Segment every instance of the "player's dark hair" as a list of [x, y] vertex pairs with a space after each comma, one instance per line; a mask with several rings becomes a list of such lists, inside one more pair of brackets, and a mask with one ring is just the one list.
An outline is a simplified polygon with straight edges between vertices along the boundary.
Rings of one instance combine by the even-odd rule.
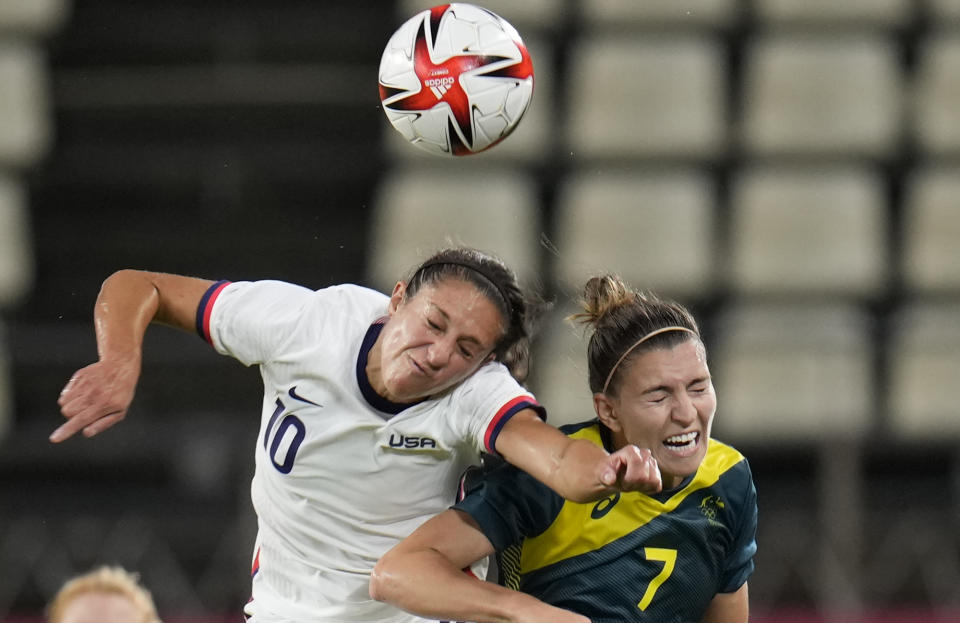
[[593, 393], [604, 392], [615, 396], [618, 392], [622, 371], [628, 367], [629, 360], [639, 354], [658, 348], [670, 348], [693, 337], [699, 339], [699, 328], [691, 312], [677, 302], [661, 298], [652, 293], [632, 290], [618, 276], [605, 275], [590, 278], [583, 288], [580, 304], [583, 311], [569, 318], [594, 329], [587, 347], [589, 387]]
[[462, 247], [455, 247], [442, 250], [423, 262], [413, 273], [407, 282], [406, 295], [412, 297], [425, 285], [434, 284], [449, 278], [463, 280], [473, 285], [497, 307], [504, 319], [504, 332], [492, 350], [498, 360], [507, 366], [513, 376], [522, 383], [529, 372], [530, 358], [530, 342], [535, 324], [546, 306], [542, 300], [524, 292], [520, 287], [515, 274], [500, 259], [479, 250]]

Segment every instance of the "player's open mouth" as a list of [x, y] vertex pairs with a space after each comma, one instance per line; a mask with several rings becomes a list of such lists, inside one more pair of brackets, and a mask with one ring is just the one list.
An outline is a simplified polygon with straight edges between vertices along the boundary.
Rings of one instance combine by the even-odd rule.
[[671, 451], [683, 455], [687, 455], [695, 450], [698, 444], [700, 437], [700, 433], [694, 431], [671, 436], [667, 438], [663, 441], [664, 446]]

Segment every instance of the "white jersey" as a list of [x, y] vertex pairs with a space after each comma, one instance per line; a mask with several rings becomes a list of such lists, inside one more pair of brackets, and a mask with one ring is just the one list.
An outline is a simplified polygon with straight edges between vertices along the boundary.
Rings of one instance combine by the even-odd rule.
[[389, 299], [385, 295], [359, 286], [344, 285], [313, 291], [281, 281], [215, 283], [201, 301], [197, 316], [198, 330], [220, 353], [230, 355], [246, 365], [259, 365], [265, 387], [261, 424], [256, 446], [256, 467], [251, 489], [259, 530], [254, 554], [252, 597], [245, 611], [254, 623], [338, 621], [409, 623], [420, 619], [368, 597], [369, 576], [377, 560], [397, 542], [453, 503], [459, 476], [466, 467], [477, 462], [481, 451], [495, 452], [496, 434], [512, 415], [525, 408], [541, 409], [532, 396], [496, 361], [485, 365], [462, 383], [436, 397], [411, 405], [393, 404], [373, 392], [365, 372], [367, 354], [382, 327]]

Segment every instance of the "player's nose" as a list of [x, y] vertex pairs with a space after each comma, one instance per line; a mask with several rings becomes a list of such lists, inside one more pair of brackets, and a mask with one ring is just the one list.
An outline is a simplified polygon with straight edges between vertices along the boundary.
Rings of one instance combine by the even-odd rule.
[[684, 392], [680, 392], [677, 396], [671, 414], [672, 419], [684, 425], [688, 425], [694, 422], [697, 417], [697, 408], [690, 396]]
[[427, 350], [426, 363], [435, 370], [443, 368], [450, 360], [453, 350], [453, 345], [447, 340], [438, 340], [430, 344]]

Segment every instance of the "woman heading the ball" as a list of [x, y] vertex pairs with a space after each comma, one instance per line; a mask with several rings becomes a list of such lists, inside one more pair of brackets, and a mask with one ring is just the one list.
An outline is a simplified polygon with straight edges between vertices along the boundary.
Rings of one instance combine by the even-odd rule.
[[569, 438], [543, 421], [546, 412], [520, 383], [526, 371], [531, 307], [510, 270], [498, 260], [475, 250], [456, 248], [439, 252], [418, 267], [408, 279], [397, 283], [390, 296], [347, 283], [315, 291], [280, 281], [216, 282], [184, 276], [131, 270], [115, 272], [102, 284], [93, 315], [100, 360], [74, 373], [57, 401], [66, 420], [50, 437], [58, 443], [81, 431], [87, 437], [101, 433], [126, 417], [140, 374], [143, 335], [151, 322], [196, 331], [219, 352], [260, 368], [264, 392], [252, 495], [259, 526], [253, 558], [252, 598], [244, 611], [254, 623], [289, 621], [420, 621], [416, 617], [369, 598], [369, 575], [380, 556], [452, 501], [460, 474], [487, 451], [526, 471], [564, 497], [585, 503], [620, 491], [658, 489], [659, 474], [649, 452], [630, 445], [611, 453], [588, 441]]
[[[588, 349], [588, 368], [596, 419], [562, 428], [573, 439], [588, 441], [613, 452], [634, 445], [650, 449], [658, 464], [664, 490], [656, 493], [622, 492], [590, 505], [565, 500], [527, 475], [503, 464], [465, 479], [466, 499], [423, 525], [379, 562], [371, 579], [371, 595], [422, 615], [461, 621], [535, 623], [607, 623], [671, 621], [697, 621], [703, 623], [746, 623], [749, 617], [747, 579], [753, 571], [757, 520], [756, 493], [748, 463], [737, 450], [710, 437], [717, 402], [696, 320], [683, 306], [629, 289], [618, 278], [592, 278], [585, 287], [583, 312], [576, 317], [594, 328]], [[467, 576], [461, 569], [496, 552], [500, 563], [499, 585]]]

